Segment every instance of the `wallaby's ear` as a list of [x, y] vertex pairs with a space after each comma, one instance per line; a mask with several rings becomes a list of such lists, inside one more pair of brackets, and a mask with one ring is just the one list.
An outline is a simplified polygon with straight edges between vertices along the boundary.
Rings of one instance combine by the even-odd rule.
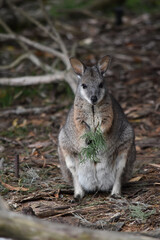
[[107, 55], [105, 56], [101, 59], [99, 60], [97, 65], [99, 70], [102, 75], [106, 75], [105, 74], [109, 66], [111, 59], [111, 57]]
[[71, 59], [70, 57], [70, 62], [73, 69], [76, 74], [81, 77], [83, 74], [85, 70], [85, 67], [83, 63], [77, 59], [73, 57]]

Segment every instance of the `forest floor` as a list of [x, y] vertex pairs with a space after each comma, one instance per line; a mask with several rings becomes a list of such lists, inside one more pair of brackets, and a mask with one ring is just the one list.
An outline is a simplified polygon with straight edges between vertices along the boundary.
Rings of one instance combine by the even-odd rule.
[[[109, 53], [113, 58], [107, 79], [109, 88], [124, 110], [135, 131], [137, 156], [132, 179], [122, 189], [122, 197], [118, 199], [111, 198], [109, 193], [101, 193], [87, 194], [80, 203], [71, 203], [73, 196], [73, 188], [69, 186], [62, 180], [57, 153], [57, 138], [59, 130], [66, 118], [68, 110], [74, 100], [68, 95], [64, 96], [66, 86], [56, 84], [38, 87], [41, 92], [38, 96], [22, 95], [23, 91], [16, 93], [12, 90], [14, 100], [10, 107], [1, 108], [0, 113], [0, 193], [8, 203], [12, 210], [32, 215], [55, 222], [66, 223], [78, 226], [85, 226], [96, 229], [105, 229], [119, 231], [148, 231], [160, 227], [160, 67], [159, 45], [160, 37], [160, 19], [157, 15], [152, 16], [145, 14], [140, 16], [126, 19], [126, 24], [117, 27], [112, 20], [92, 18], [64, 24], [62, 32], [66, 45], [70, 48], [76, 42], [76, 54], [80, 59], [93, 63], [99, 58]], [[16, 76], [28, 73], [41, 74], [29, 63], [23, 62], [20, 67], [10, 73], [3, 71], [0, 76], [9, 75]], [[15, 174], [16, 162], [19, 156], [20, 175], [18, 179]], [[15, 114], [10, 110], [30, 109], [30, 113]], [[9, 50], [10, 42], [7, 42], [0, 47], [2, 51]], [[47, 53], [42, 56], [46, 61], [51, 62], [51, 57]], [[15, 44], [10, 54], [20, 51]], [[34, 107], [42, 108], [40, 113], [35, 112]], [[37, 87], [27, 87], [28, 91], [34, 91]], [[1, 94], [5, 92], [5, 88], [1, 88]], [[67, 35], [63, 34], [66, 27]], [[40, 31], [35, 33], [40, 36]], [[37, 56], [42, 53], [36, 52]], [[45, 41], [42, 37], [41, 41]]]

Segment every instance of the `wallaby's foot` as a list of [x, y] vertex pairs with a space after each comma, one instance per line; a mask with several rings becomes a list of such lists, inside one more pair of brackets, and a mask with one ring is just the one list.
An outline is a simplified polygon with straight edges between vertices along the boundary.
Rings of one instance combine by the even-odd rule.
[[73, 203], [76, 203], [81, 202], [82, 198], [83, 198], [84, 194], [82, 195], [78, 194], [74, 196], [74, 198], [69, 202]]
[[77, 203], [81, 202], [82, 198], [80, 195], [76, 195], [78, 196], [74, 197], [73, 201]]
[[74, 198], [70, 200], [70, 202], [71, 204], [78, 203], [82, 200], [79, 198], [80, 199], [76, 198]]
[[118, 199], [122, 198], [121, 197], [121, 195], [119, 194], [112, 194], [111, 192], [111, 198]]
[[84, 190], [80, 187], [81, 188], [77, 189], [79, 191], [75, 191], [74, 198], [74, 199], [78, 201], [82, 199], [84, 196]]
[[116, 196], [121, 196], [121, 188], [119, 183], [115, 183], [112, 189], [111, 194], [112, 197], [117, 198]]

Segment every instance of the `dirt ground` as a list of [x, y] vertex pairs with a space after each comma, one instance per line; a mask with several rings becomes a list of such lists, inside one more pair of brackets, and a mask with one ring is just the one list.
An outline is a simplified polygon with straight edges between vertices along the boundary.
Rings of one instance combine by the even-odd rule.
[[[108, 54], [113, 58], [107, 78], [109, 88], [124, 110], [129, 120], [135, 129], [137, 157], [132, 178], [122, 189], [122, 197], [118, 199], [111, 198], [109, 193], [96, 193], [86, 195], [80, 203], [72, 203], [73, 195], [73, 188], [67, 185], [62, 179], [59, 166], [57, 151], [57, 138], [59, 130], [65, 120], [69, 108], [73, 100], [69, 97], [62, 94], [63, 87], [60, 91], [57, 85], [50, 85], [51, 89], [45, 89], [45, 97], [24, 97], [21, 101], [17, 99], [10, 108], [0, 109], [0, 192], [13, 211], [21, 212], [54, 222], [65, 223], [78, 226], [85, 226], [96, 229], [106, 229], [118, 231], [149, 231], [160, 227], [160, 70], [159, 66], [160, 60], [159, 52], [160, 48], [159, 42], [160, 38], [160, 17], [146, 14], [126, 19], [126, 23], [121, 26], [115, 26], [113, 20], [101, 19], [86, 19], [79, 22], [70, 24], [67, 36], [61, 32], [69, 49], [77, 41], [76, 52], [78, 57], [86, 62], [94, 63], [99, 57]], [[31, 109], [31, 113], [21, 114], [15, 114], [9, 110], [18, 109]], [[21, 69], [28, 72], [30, 65], [22, 64]], [[18, 157], [20, 169], [19, 177], [16, 177]], [[42, 108], [40, 113], [35, 113], [34, 107]], [[13, 75], [18, 75], [18, 70], [14, 70]], [[52, 61], [46, 54], [46, 61]], [[41, 35], [37, 30], [36, 34]], [[2, 72], [1, 76], [6, 74]]]

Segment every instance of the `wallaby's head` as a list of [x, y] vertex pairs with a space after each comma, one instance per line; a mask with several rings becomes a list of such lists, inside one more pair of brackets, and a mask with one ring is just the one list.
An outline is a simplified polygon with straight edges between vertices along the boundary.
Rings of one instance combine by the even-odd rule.
[[82, 98], [89, 102], [90, 104], [95, 105], [101, 102], [106, 94], [106, 90], [104, 82], [104, 77], [109, 65], [110, 61], [110, 57], [108, 56], [104, 56], [103, 58], [99, 60], [97, 64], [91, 67], [87, 66], [85, 66], [82, 62], [75, 58], [70, 58], [71, 65], [74, 71], [77, 75], [80, 80], [79, 83], [79, 87], [78, 85], [79, 90], [78, 92]]

